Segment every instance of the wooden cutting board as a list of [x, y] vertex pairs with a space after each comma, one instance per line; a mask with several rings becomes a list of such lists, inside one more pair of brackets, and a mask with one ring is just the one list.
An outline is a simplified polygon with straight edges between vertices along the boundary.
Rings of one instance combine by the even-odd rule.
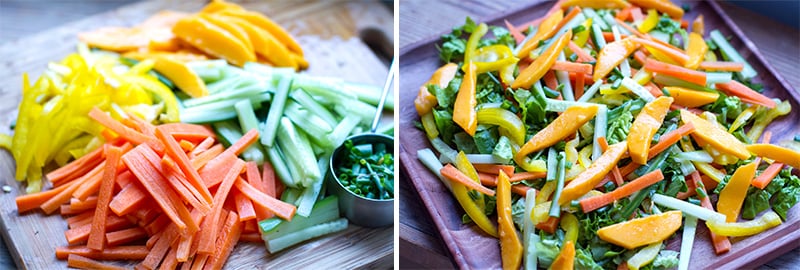
[[[246, 8], [264, 13], [288, 29], [298, 40], [305, 51], [310, 67], [306, 72], [315, 75], [338, 77], [350, 81], [382, 85], [388, 68], [359, 38], [368, 33], [382, 35], [373, 39], [391, 41], [393, 37], [393, 17], [389, 9], [377, 2], [319, 3], [285, 1], [241, 3]], [[114, 11], [93, 16], [25, 38], [0, 45], [0, 78], [4, 82], [0, 87], [0, 132], [10, 134], [9, 125], [16, 117], [16, 111], [20, 98], [22, 74], [27, 72], [33, 79], [38, 78], [49, 61], [58, 61], [75, 49], [77, 33], [104, 26], [132, 26], [160, 10], [167, 9], [189, 12], [198, 12], [205, 2], [195, 1], [145, 1], [120, 8]], [[273, 255], [268, 254], [262, 244], [240, 243], [229, 258], [226, 268], [237, 269], [272, 268], [354, 268], [358, 267], [379, 268], [391, 268], [393, 260], [393, 228], [369, 229], [351, 225], [346, 231], [313, 240]], [[0, 194], [0, 232], [17, 266], [21, 268], [40, 269], [66, 268], [66, 263], [55, 259], [55, 247], [67, 245], [63, 234], [68, 225], [59, 215], [46, 216], [39, 212], [18, 215], [14, 198], [23, 191], [14, 179], [15, 164], [10, 152], [0, 149], [0, 184], [12, 186], [11, 192]]]
[[[480, 20], [490, 25], [503, 25], [503, 19], [508, 19], [512, 24], [518, 25], [543, 15], [554, 3], [507, 3], [510, 8], [490, 10], [500, 4], [479, 2], [452, 4], [446, 8], [442, 6], [435, 7], [425, 6], [429, 10], [453, 10], [440, 17], [431, 17], [415, 13], [413, 17], [427, 18], [420, 21], [412, 20], [404, 21], [404, 14], [400, 18], [403, 31], [401, 39], [401, 60], [400, 70], [403, 79], [400, 86], [400, 129], [407, 130], [400, 139], [400, 159], [408, 181], [412, 185], [410, 189], [419, 194], [420, 205], [427, 209], [435, 227], [423, 232], [439, 234], [456, 264], [462, 268], [500, 268], [499, 256], [489, 256], [485, 254], [500, 254], [497, 240], [479, 232], [475, 225], [463, 225], [460, 220], [463, 212], [447, 190], [416, 158], [417, 150], [431, 147], [423, 132], [413, 126], [419, 118], [412, 105], [419, 86], [429, 79], [433, 71], [442, 64], [438, 58], [438, 52], [434, 44], [438, 44], [439, 36], [449, 29], [463, 23], [463, 15], [458, 19], [447, 24], [432, 22], [444, 18], [451, 18], [460, 13], [485, 14]], [[800, 207], [795, 206], [790, 211], [784, 224], [758, 235], [747, 238], [734, 238], [731, 252], [717, 257], [708, 242], [708, 228], [700, 225], [692, 254], [690, 269], [733, 269], [754, 267], [796, 247], [800, 238]], [[759, 73], [758, 82], [764, 83], [767, 96], [789, 100], [793, 107], [797, 107], [800, 94], [768, 64], [752, 44], [717, 5], [709, 1], [675, 1], [689, 3], [691, 11], [685, 18], [691, 20], [700, 13], [706, 17], [706, 29], [720, 29], [725, 36], [732, 36], [731, 43]], [[794, 111], [772, 125], [768, 130], [772, 130], [774, 143], [792, 139], [799, 129], [800, 113]], [[680, 239], [671, 239], [667, 248], [678, 250]], [[426, 31], [426, 27], [440, 26], [437, 32]], [[400, 229], [402, 238], [406, 236], [403, 222]], [[401, 240], [401, 257], [406, 255], [402, 248], [405, 241]], [[423, 242], [428, 235], [417, 235]], [[423, 249], [405, 244], [411, 247], [422, 253]], [[401, 15], [408, 10], [401, 6]], [[401, 210], [401, 221], [404, 213], [411, 210]], [[401, 204], [408, 204], [404, 196]], [[409, 41], [406, 37], [418, 37]], [[406, 231], [414, 230], [406, 225]]]

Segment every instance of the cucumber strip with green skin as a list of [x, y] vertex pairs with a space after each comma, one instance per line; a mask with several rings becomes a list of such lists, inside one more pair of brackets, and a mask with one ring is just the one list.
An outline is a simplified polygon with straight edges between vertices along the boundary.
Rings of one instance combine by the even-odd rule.
[[297, 187], [295, 183], [293, 182], [291, 174], [283, 157], [280, 147], [277, 144], [272, 147], [265, 147], [265, 151], [276, 173], [276, 176], [281, 180], [283, 184], [289, 187]]
[[[190, 123], [206, 123], [219, 121], [231, 119], [237, 117], [236, 111], [233, 107], [224, 108], [204, 111], [190, 110], [185, 110], [180, 112], [181, 118], [181, 122]], [[261, 109], [261, 103], [257, 103], [253, 105], [254, 109]]]
[[292, 77], [284, 77], [280, 81], [270, 106], [269, 112], [266, 119], [261, 138], [261, 143], [269, 147], [273, 146], [275, 139], [277, 130], [282, 117], [285, 103], [286, 103], [292, 82]]
[[[324, 182], [324, 173], [322, 176], [315, 180], [310, 186], [305, 189], [298, 199], [297, 206], [296, 215], [301, 216], [308, 217], [311, 213], [315, 204], [320, 193]], [[325, 171], [328, 167], [328, 162], [329, 164], [331, 154], [326, 154], [319, 159], [317, 165], [320, 171]]]
[[297, 89], [291, 93], [290, 97], [304, 108], [309, 111], [313, 113], [327, 122], [329, 126], [335, 126], [338, 122], [334, 116], [331, 112], [316, 101], [303, 89]]
[[558, 159], [558, 165], [557, 182], [556, 189], [553, 195], [553, 200], [551, 204], [551, 207], [549, 211], [549, 216], [558, 218], [560, 216], [561, 208], [558, 203], [563, 189], [565, 180], [566, 172], [565, 163], [566, 165], [566, 160], [564, 152], [559, 152], [557, 159]]
[[556, 152], [554, 147], [548, 147], [547, 158], [546, 165], [547, 163], [546, 181], [549, 182], [555, 180], [556, 180], [557, 176], [558, 160], [557, 162], [557, 152]]
[[361, 123], [366, 125], [370, 125], [376, 112], [377, 108], [373, 106], [363, 102], [356, 100], [349, 100], [349, 101], [337, 103], [334, 107], [334, 110], [341, 115], [355, 115], [359, 117]]
[[[277, 217], [266, 219], [259, 222], [259, 226], [262, 236], [266, 240], [270, 240], [284, 236], [314, 225], [329, 222], [335, 220], [340, 217], [339, 213], [338, 198], [335, 196], [329, 196], [316, 202], [313, 207], [309, 216], [295, 216], [290, 222]], [[290, 189], [294, 191], [300, 191], [296, 189]], [[294, 192], [298, 194], [299, 192]]]
[[324, 120], [305, 108], [291, 100], [288, 100], [284, 110], [284, 116], [288, 117], [293, 123], [303, 130], [310, 134], [320, 135], [324, 135], [332, 131], [332, 127]]
[[602, 80], [598, 80], [587, 89], [584, 94], [578, 100], [578, 102], [588, 102], [597, 92], [602, 84]]
[[436, 157], [432, 150], [428, 148], [417, 150], [417, 157], [424, 166], [429, 169], [432, 173], [436, 175], [439, 180], [443, 183], [448, 190], [452, 191], [451, 183], [447, 180], [444, 179], [440, 172], [443, 166]]
[[[631, 77], [631, 71], [628, 59], [624, 58], [622, 62], [620, 64], [620, 70], [624, 77]], [[617, 25], [613, 25], [615, 26], [612, 26], [612, 34], [614, 38], [615, 41], [620, 40], [621, 40], [620, 29]]]
[[331, 141], [333, 145], [337, 146], [342, 145], [347, 137], [351, 134], [354, 129], [358, 124], [360, 120], [358, 116], [352, 115], [346, 115], [344, 119], [338, 124], [328, 136], [329, 141]]
[[302, 188], [302, 179], [305, 177], [303, 173], [302, 165], [299, 165], [299, 161], [297, 160], [295, 155], [286, 155], [284, 145], [286, 144], [278, 137], [274, 146], [280, 147], [283, 158], [290, 174], [290, 177], [286, 179], [291, 182], [291, 186], [298, 188]]
[[659, 194], [654, 194], [651, 198], [654, 203], [665, 207], [673, 209], [682, 211], [686, 215], [690, 215], [706, 221], [712, 220], [725, 221], [725, 216], [719, 213], [688, 202], [684, 201], [671, 197]]
[[254, 109], [251, 103], [247, 100], [242, 100], [235, 103], [234, 107], [238, 114], [239, 122], [243, 134], [253, 129], [258, 129], [258, 121], [254, 112]]
[[593, 20], [593, 25], [591, 27], [591, 31], [592, 29], [591, 35], [597, 51], [599, 51], [604, 47], [606, 46], [606, 43], [602, 33], [601, 27], [596, 24], [594, 24], [594, 22], [599, 22], [603, 20], [594, 19], [596, 20]]
[[753, 78], [758, 74], [752, 67], [737, 51], [717, 29], [710, 32], [710, 36], [713, 41], [717, 46], [722, 54], [723, 58], [729, 61], [742, 63], [744, 66], [743, 71], [737, 72], [738, 76], [744, 80], [748, 80]]
[[[227, 143], [227, 145], [231, 145], [240, 139], [244, 134], [240, 132], [241, 128], [237, 126], [233, 121], [223, 121], [214, 123], [213, 126], [217, 134], [219, 134]], [[264, 153], [260, 146], [254, 144], [247, 148], [241, 155], [246, 161], [254, 161], [259, 164], [263, 164], [264, 160]]]
[[281, 201], [292, 204], [294, 205], [302, 192], [300, 189], [296, 188], [289, 188], [284, 191], [284, 192], [281, 197]]
[[655, 100], [655, 97], [646, 89], [631, 79], [631, 78], [626, 77], [622, 79], [621, 84], [623, 86], [630, 90], [635, 94], [643, 99], [648, 102]]
[[258, 95], [258, 94], [262, 93], [265, 86], [260, 83], [259, 84], [251, 85], [249, 86], [226, 91], [215, 94], [197, 98], [193, 98], [183, 101], [183, 105], [187, 107], [192, 107], [196, 106], [225, 100], [246, 98]]
[[286, 117], [281, 117], [277, 135], [281, 143], [281, 148], [289, 160], [294, 160], [301, 170], [302, 179], [295, 179], [295, 182], [300, 181], [304, 187], [309, 187], [313, 180], [319, 178], [321, 174], [318, 167], [316, 165], [318, 160], [313, 156], [313, 151], [307, 138], [304, 134], [297, 131], [291, 121]]
[[[573, 89], [570, 82], [569, 77], [569, 72], [557, 70], [555, 73], [557, 80], [559, 84], [563, 85], [562, 94], [564, 100], [569, 101], [575, 101], [573, 93]], [[562, 61], [566, 61], [566, 57], [562, 51], [558, 56], [557, 60]]]
[[278, 238], [266, 241], [266, 245], [269, 252], [273, 254], [287, 248], [310, 239], [341, 231], [346, 229], [348, 225], [348, 222], [346, 218], [341, 218], [335, 221], [320, 224], [312, 226], [291, 234]]
[[[538, 242], [538, 235], [534, 233], [535, 227], [531, 218], [524, 218], [523, 233], [523, 267], [527, 270], [536, 270], [537, 268], [536, 242]], [[534, 210], [536, 193], [535, 189], [530, 189], [526, 192], [525, 201], [525, 206], [524, 217], [531, 217]]]
[[707, 80], [707, 85], [711, 86], [718, 83], [727, 83], [731, 81], [732, 79], [732, 73], [726, 72], [706, 72]]
[[[344, 82], [344, 87], [347, 91], [356, 95], [359, 100], [367, 103], [374, 106], [377, 106], [381, 98], [382, 90], [380, 86], [378, 86], [360, 83]], [[385, 101], [383, 109], [386, 110], [394, 110], [394, 99], [392, 95], [388, 95]]]

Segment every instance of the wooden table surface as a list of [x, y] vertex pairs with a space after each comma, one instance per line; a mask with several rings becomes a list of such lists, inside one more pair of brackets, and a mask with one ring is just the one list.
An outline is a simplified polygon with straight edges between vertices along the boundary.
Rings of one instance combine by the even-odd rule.
[[[400, 37], [399, 41], [400, 55], [417, 44], [424, 43], [458, 25], [463, 24], [465, 16], [469, 16], [478, 21], [522, 6], [529, 5], [530, 1], [502, 1], [453, 0], [435, 1], [411, 0], [402, 2], [399, 9]], [[407, 175], [401, 173], [399, 204], [400, 202], [399, 243], [400, 268], [454, 268], [454, 263], [427, 211], [413, 187]], [[728, 14], [758, 48], [772, 66], [799, 92], [800, 86], [800, 36], [797, 26], [791, 27], [777, 22], [769, 18], [727, 3], [719, 3]], [[800, 269], [800, 247], [788, 252], [772, 261], [760, 267], [760, 269]]]

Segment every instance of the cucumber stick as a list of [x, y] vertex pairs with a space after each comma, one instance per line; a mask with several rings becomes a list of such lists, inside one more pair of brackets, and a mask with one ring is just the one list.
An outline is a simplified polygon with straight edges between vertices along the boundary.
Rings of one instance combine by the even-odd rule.
[[321, 236], [341, 231], [346, 229], [348, 225], [348, 222], [346, 218], [339, 218], [337, 220], [312, 226], [291, 234], [278, 238], [266, 241], [266, 245], [269, 252], [273, 254], [296, 244]]

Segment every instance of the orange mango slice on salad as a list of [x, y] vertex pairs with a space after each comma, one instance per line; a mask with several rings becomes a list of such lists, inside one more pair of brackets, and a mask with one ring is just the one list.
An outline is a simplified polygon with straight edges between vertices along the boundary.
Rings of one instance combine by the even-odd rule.
[[718, 98], [720, 94], [713, 92], [700, 91], [674, 86], [668, 86], [663, 88], [670, 94], [670, 96], [674, 99], [674, 103], [683, 106], [691, 108], [699, 107], [708, 104], [715, 102]]
[[591, 191], [613, 168], [620, 160], [627, 149], [627, 143], [623, 141], [609, 146], [607, 150], [584, 171], [579, 174], [576, 178], [571, 181], [565, 186], [559, 199], [559, 205], [564, 205], [573, 200], [577, 199]]
[[646, 164], [647, 162], [650, 146], [653, 137], [663, 122], [664, 118], [669, 110], [669, 108], [673, 101], [673, 97], [662, 96], [647, 104], [636, 117], [630, 128], [629, 134], [627, 138], [628, 148], [632, 161], [638, 164]]
[[775, 160], [782, 163], [787, 164], [795, 168], [800, 168], [800, 153], [791, 149], [771, 144], [753, 144], [746, 146], [747, 150], [754, 154], [758, 156], [767, 158]]
[[701, 118], [686, 110], [680, 110], [681, 120], [684, 123], [692, 123], [696, 129], [692, 136], [705, 142], [712, 146], [716, 149], [724, 153], [730, 154], [741, 159], [746, 159], [751, 156], [745, 145], [735, 137], [723, 129], [713, 124], [706, 120]]
[[417, 112], [421, 116], [431, 112], [432, 109], [438, 102], [435, 96], [428, 91], [427, 86], [431, 84], [437, 85], [438, 87], [443, 88], [447, 87], [449, 83], [455, 76], [458, 70], [458, 65], [454, 63], [447, 63], [436, 70], [428, 81], [419, 88], [418, 94], [414, 101]]
[[598, 237], [605, 241], [628, 249], [632, 249], [665, 240], [675, 233], [680, 228], [682, 221], [682, 212], [675, 210], [632, 220], [600, 228], [597, 232]]
[[598, 110], [598, 106], [572, 106], [567, 109], [559, 116], [547, 126], [536, 134], [527, 142], [522, 146], [516, 155], [519, 157], [527, 155], [553, 145], [571, 135], [574, 135], [579, 128], [594, 117]]

